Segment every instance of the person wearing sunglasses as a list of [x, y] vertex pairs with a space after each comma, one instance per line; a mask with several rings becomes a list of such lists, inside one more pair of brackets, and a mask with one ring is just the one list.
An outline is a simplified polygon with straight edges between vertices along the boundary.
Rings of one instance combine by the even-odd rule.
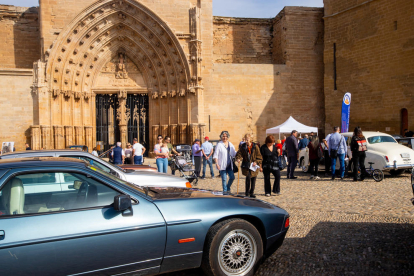
[[168, 144], [164, 142], [162, 135], [158, 135], [157, 140], [157, 144], [155, 144], [154, 149], [154, 153], [155, 155], [158, 172], [167, 173], [168, 167], [168, 163], [169, 151], [167, 145]]

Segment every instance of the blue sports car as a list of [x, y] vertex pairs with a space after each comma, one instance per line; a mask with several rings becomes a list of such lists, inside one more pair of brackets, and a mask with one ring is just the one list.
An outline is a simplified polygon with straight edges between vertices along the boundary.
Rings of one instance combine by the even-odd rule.
[[209, 275], [252, 275], [260, 262], [275, 251], [282, 243], [289, 227], [289, 216], [286, 211], [264, 201], [197, 189], [145, 187], [146, 182], [139, 186], [123, 181], [80, 160], [61, 158], [33, 158], [0, 160], [0, 275], [149, 275], [200, 267]]

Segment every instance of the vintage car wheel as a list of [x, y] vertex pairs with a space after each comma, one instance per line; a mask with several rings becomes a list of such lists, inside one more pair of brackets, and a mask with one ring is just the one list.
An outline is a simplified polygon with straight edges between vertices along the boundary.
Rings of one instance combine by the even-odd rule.
[[253, 225], [246, 221], [241, 219], [233, 219], [224, 221], [213, 226], [208, 232], [203, 257], [202, 268], [207, 275], [225, 275], [229, 276], [234, 275], [253, 275], [263, 255], [263, 243], [259, 232]]

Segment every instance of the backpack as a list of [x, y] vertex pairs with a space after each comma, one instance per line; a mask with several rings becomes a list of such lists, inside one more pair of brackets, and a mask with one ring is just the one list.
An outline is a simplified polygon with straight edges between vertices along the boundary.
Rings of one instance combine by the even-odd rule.
[[358, 148], [358, 152], [362, 152], [367, 151], [367, 142], [364, 138], [363, 140], [357, 140]]

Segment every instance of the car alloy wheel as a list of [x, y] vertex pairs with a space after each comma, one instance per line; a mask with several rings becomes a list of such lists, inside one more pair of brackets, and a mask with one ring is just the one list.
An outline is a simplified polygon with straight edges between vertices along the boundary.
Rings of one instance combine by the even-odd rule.
[[228, 275], [244, 275], [248, 272], [254, 267], [257, 253], [257, 246], [256, 242], [254, 238], [249, 232], [245, 230], [238, 229], [229, 232], [223, 239], [220, 244], [219, 249], [218, 255], [220, 268]]
[[232, 218], [218, 223], [212, 226], [207, 234], [202, 263], [202, 268], [205, 274], [211, 276], [233, 276], [237, 275], [248, 276], [253, 276], [263, 256], [263, 244], [261, 236], [257, 228], [247, 221], [239, 218]]

